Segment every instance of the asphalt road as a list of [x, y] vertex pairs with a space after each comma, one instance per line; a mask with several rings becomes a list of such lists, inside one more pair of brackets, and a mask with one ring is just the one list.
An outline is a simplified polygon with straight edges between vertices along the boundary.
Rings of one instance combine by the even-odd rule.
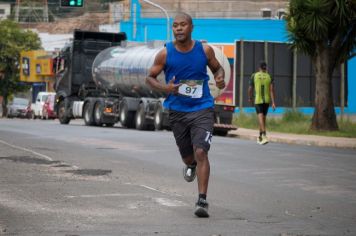
[[210, 154], [211, 174], [208, 197], [211, 218], [206, 219], [196, 218], [193, 213], [197, 194], [196, 182], [186, 183], [182, 176], [182, 165], [171, 131], [148, 132], [116, 128], [85, 127], [80, 119], [68, 125], [60, 125], [57, 120], [51, 121], [16, 119], [0, 119], [0, 235], [58, 235], [65, 236], [130, 235], [225, 236], [229, 235], [264, 236], [275, 235], [279, 236], [356, 235], [356, 150], [326, 148], [272, 143], [261, 147], [252, 141], [228, 137], [214, 137]]

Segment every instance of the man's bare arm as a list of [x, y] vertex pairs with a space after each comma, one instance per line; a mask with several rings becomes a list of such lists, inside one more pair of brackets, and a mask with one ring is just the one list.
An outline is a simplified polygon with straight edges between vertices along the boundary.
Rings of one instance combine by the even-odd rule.
[[251, 84], [248, 89], [248, 100], [252, 105], [253, 101], [253, 87]]
[[225, 72], [223, 68], [220, 64], [218, 60], [216, 59], [214, 51], [209, 45], [204, 45], [204, 50], [206, 54], [208, 61], [208, 66], [212, 72], [214, 76], [214, 78], [216, 82], [216, 86], [220, 89], [222, 89], [226, 87], [224, 78], [225, 76]]
[[174, 84], [174, 82], [175, 78], [173, 76], [173, 78], [168, 84], [164, 84], [160, 83], [157, 79], [158, 75], [163, 71], [165, 65], [167, 53], [166, 48], [164, 48], [157, 54], [155, 58], [154, 63], [151, 68], [150, 67], [149, 73], [146, 79], [146, 83], [152, 88], [156, 90], [168, 93], [176, 93], [179, 85]]
[[270, 86], [270, 91], [272, 106], [272, 107], [274, 111], [276, 107], [275, 102], [275, 91], [273, 82]]

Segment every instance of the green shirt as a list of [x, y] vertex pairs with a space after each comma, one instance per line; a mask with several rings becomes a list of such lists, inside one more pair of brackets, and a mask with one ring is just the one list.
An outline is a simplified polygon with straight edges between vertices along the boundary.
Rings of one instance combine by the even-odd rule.
[[250, 84], [250, 86], [254, 87], [255, 96], [255, 100], [254, 103], [257, 104], [270, 103], [271, 99], [270, 92], [270, 85], [273, 84], [273, 80], [270, 75], [266, 72], [259, 71], [251, 75]]

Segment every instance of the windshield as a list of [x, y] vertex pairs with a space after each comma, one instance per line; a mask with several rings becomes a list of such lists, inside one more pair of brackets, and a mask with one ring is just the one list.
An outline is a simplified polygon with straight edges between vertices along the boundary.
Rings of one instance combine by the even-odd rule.
[[18, 105], [23, 105], [27, 106], [29, 104], [29, 100], [21, 98], [14, 98], [13, 102], [11, 103]]
[[48, 96], [49, 95], [43, 95], [42, 97], [42, 101], [46, 101]]

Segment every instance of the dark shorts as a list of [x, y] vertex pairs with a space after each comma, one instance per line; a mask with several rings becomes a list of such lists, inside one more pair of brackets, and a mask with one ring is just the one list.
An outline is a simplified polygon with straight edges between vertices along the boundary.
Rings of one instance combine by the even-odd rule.
[[183, 159], [188, 156], [194, 154], [194, 148], [201, 148], [207, 152], [209, 151], [212, 137], [214, 122], [214, 112], [213, 108], [210, 108], [199, 111], [193, 112], [185, 112], [169, 111], [169, 120], [178, 148]]
[[258, 114], [263, 113], [265, 115], [267, 115], [269, 106], [269, 103], [264, 103], [262, 104], [255, 104], [256, 113]]

